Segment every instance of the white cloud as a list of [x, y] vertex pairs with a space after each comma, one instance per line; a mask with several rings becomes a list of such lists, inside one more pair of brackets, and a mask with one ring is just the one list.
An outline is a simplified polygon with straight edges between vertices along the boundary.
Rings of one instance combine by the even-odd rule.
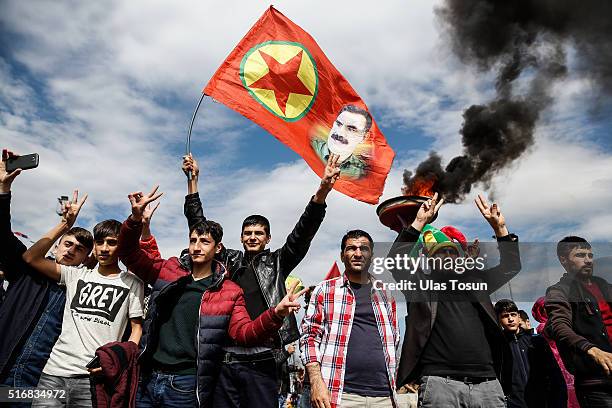
[[[178, 168], [187, 126], [199, 92], [229, 52], [266, 8], [263, 3], [131, 1], [110, 3], [38, 1], [5, 1], [0, 22], [19, 39], [0, 60], [0, 110], [1, 142], [20, 152], [40, 152], [41, 168], [22, 174], [14, 185], [14, 225], [36, 237], [55, 223], [55, 198], [77, 187], [91, 196], [83, 212], [82, 224], [88, 226], [106, 215], [122, 219], [129, 212], [126, 193], [159, 183], [166, 194], [152, 226], [166, 255], [177, 254], [186, 242], [186, 224], [181, 213], [186, 180]], [[458, 132], [464, 107], [490, 99], [491, 76], [474, 72], [451, 57], [435, 26], [431, 1], [388, 1], [373, 7], [370, 1], [349, 2], [279, 2], [276, 7], [310, 33], [374, 111], [382, 128], [418, 129], [431, 138], [435, 147], [447, 160], [460, 152]], [[554, 89], [560, 100], [547, 114], [546, 121], [531, 152], [495, 180], [496, 192], [512, 228], [527, 240], [556, 239], [568, 223], [575, 223], [577, 231], [591, 237], [605, 239], [610, 177], [610, 156], [579, 137], [586, 127], [584, 97], [587, 85], [571, 77], [568, 83]], [[281, 164], [266, 171], [233, 161], [244, 142], [244, 131], [226, 107], [206, 101], [195, 127], [194, 151], [202, 163], [202, 194], [207, 213], [224, 225], [226, 245], [237, 247], [241, 221], [247, 214], [260, 212], [272, 221], [273, 249], [281, 245], [317, 186], [317, 178], [302, 161]], [[325, 274], [338, 255], [340, 237], [350, 228], [365, 228], [379, 241], [393, 240], [394, 234], [379, 224], [373, 207], [333, 192], [329, 199], [328, 215], [298, 273], [311, 283]], [[463, 205], [445, 207], [438, 223], [458, 225], [472, 236], [488, 237], [489, 231], [470, 201]], [[399, 194], [402, 168], [413, 168], [428, 152], [411, 150], [398, 156], [382, 199]], [[21, 75], [25, 68], [31, 76]]]

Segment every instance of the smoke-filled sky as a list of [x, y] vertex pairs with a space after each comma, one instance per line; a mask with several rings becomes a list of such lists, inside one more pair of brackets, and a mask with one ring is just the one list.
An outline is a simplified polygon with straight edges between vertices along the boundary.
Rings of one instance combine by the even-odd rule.
[[[535, 143], [537, 126], [547, 122], [542, 116], [557, 99], [553, 87], [564, 82], [569, 73], [588, 84], [591, 95], [590, 105], [592, 109], [602, 111], [612, 92], [612, 26], [608, 18], [612, 9], [610, 2], [599, 0], [584, 1], [569, 0], [557, 1], [527, 0], [508, 2], [493, 0], [447, 0], [434, 9], [442, 32], [455, 55], [464, 63], [482, 72], [492, 73], [495, 78], [495, 96], [485, 103], [472, 105], [464, 111], [460, 133], [463, 147], [462, 155], [452, 158], [444, 168], [440, 155], [432, 154], [412, 172], [405, 172], [405, 182], [408, 188], [420, 179], [433, 180], [436, 188], [449, 202], [460, 202], [476, 183], [490, 189], [493, 176], [520, 158]], [[572, 64], [568, 52], [576, 53]]]
[[[375, 6], [369, 1], [325, 2], [316, 0], [308, 2], [278, 1], [274, 6], [311, 34], [368, 105], [397, 156], [382, 199], [400, 194], [403, 169], [413, 170], [435, 150], [443, 167], [467, 151], [482, 164], [491, 158], [478, 142], [463, 148], [467, 130], [487, 131], [477, 120], [509, 112], [530, 128], [524, 131], [517, 120], [498, 126], [499, 143], [485, 147], [509, 156], [492, 174], [478, 170], [477, 180], [488, 181], [459, 191], [459, 204], [443, 206], [437, 225], [453, 224], [471, 238], [490, 239], [491, 232], [471, 201], [478, 191], [497, 198], [511, 228], [524, 241], [556, 241], [570, 233], [601, 241], [609, 240], [612, 217], [612, 151], [609, 100], [602, 96], [610, 66], [590, 31], [580, 29], [562, 13], [531, 17], [509, 9], [499, 18], [516, 18], [525, 24], [478, 26], [479, 19], [464, 27], [466, 9], [481, 1], [384, 1]], [[13, 228], [36, 238], [56, 222], [55, 199], [76, 187], [90, 195], [78, 224], [89, 228], [103, 218], [125, 219], [129, 212], [127, 194], [159, 183], [165, 194], [152, 226], [165, 256], [177, 254], [187, 243], [187, 229], [181, 212], [186, 186], [180, 165], [188, 123], [202, 88], [226, 56], [269, 5], [263, 2], [163, 1], [95, 2], [6, 0], [0, 3], [0, 143], [17, 152], [40, 154], [40, 168], [21, 174], [14, 184]], [[267, 214], [272, 224], [272, 249], [280, 246], [318, 185], [318, 179], [301, 158], [264, 131], [232, 111], [207, 99], [203, 104], [193, 135], [193, 152], [202, 165], [201, 188], [206, 214], [224, 225], [226, 246], [239, 247], [240, 222], [251, 213]], [[393, 240], [394, 234], [378, 223], [374, 207], [333, 192], [328, 199], [328, 215], [307, 256], [295, 272], [310, 284], [320, 279], [338, 257], [340, 237], [349, 229], [364, 228], [379, 241]], [[609, 17], [590, 2], [580, 2], [580, 18], [598, 27], [592, 16]], [[549, 1], [561, 5], [570, 15], [572, 2]], [[473, 128], [463, 126], [464, 116], [475, 119]], [[541, 2], [520, 1], [526, 8]]]

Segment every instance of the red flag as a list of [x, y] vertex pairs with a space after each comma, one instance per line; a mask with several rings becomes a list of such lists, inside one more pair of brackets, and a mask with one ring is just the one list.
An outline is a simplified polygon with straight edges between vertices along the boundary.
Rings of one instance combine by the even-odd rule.
[[323, 280], [327, 280], [336, 278], [341, 276], [341, 274], [338, 266], [336, 262], [334, 262], [334, 263], [327, 274]]
[[393, 160], [394, 155], [361, 98], [327, 58], [311, 36], [271, 6], [255, 24], [222, 64], [208, 83], [203, 92], [226, 105], [261, 126], [301, 156], [318, 175], [322, 176], [330, 152], [340, 155], [341, 175], [334, 187], [339, 191], [364, 202], [377, 203]]
[[28, 237], [26, 234], [16, 231], [13, 232], [14, 235], [28, 239], [29, 239], [29, 235]]

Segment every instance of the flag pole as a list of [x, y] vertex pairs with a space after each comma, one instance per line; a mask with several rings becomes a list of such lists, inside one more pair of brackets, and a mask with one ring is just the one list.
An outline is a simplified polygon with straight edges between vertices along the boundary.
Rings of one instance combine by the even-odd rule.
[[[192, 131], [197, 114], [201, 104], [205, 96], [203, 92], [199, 100], [193, 113], [192, 117], [188, 131], [188, 135], [186, 145], [186, 155], [189, 155], [191, 152], [191, 139]], [[191, 180], [192, 176], [191, 172], [188, 172], [188, 179]]]

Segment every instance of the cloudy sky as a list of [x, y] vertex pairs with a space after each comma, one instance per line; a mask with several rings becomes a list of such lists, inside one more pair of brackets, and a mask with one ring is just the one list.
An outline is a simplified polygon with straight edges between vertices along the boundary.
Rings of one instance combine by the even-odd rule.
[[[56, 222], [56, 198], [77, 188], [90, 194], [78, 223], [86, 228], [105, 218], [124, 219], [129, 213], [128, 193], [158, 184], [165, 194], [152, 226], [165, 257], [177, 254], [186, 245], [187, 229], [181, 212], [186, 183], [180, 167], [189, 120], [201, 90], [226, 56], [270, 4], [257, 1], [99, 1], [0, 1], [0, 143], [19, 153], [40, 153], [40, 168], [23, 173], [15, 182], [12, 212], [14, 229], [36, 238]], [[400, 194], [402, 169], [412, 169], [434, 149], [447, 160], [461, 152], [460, 137], [463, 110], [471, 104], [487, 102], [493, 95], [493, 76], [460, 63], [452, 54], [434, 14], [435, 1], [381, 1], [375, 7], [368, 1], [314, 2], [277, 1], [274, 6], [310, 34], [366, 102], [397, 156], [386, 184], [383, 199]], [[540, 120], [534, 146], [512, 166], [496, 176], [492, 189], [484, 193], [498, 200], [512, 230], [525, 242], [554, 242], [571, 232], [602, 242], [610, 238], [612, 187], [612, 147], [605, 107], [592, 108], [592, 84], [571, 74], [553, 89], [555, 101]], [[202, 167], [200, 184], [206, 215], [224, 225], [226, 246], [239, 247], [240, 221], [252, 212], [267, 215], [272, 224], [272, 249], [281, 246], [319, 182], [317, 177], [295, 153], [249, 121], [224, 106], [206, 98], [195, 126], [192, 149]], [[368, 230], [378, 241], [392, 241], [395, 235], [378, 222], [374, 207], [333, 192], [328, 199], [328, 214], [307, 256], [295, 272], [310, 284], [320, 279], [338, 257], [340, 237], [351, 228]], [[454, 224], [471, 238], [490, 239], [491, 232], [473, 204], [473, 194], [463, 204], [443, 206], [438, 225]]]

